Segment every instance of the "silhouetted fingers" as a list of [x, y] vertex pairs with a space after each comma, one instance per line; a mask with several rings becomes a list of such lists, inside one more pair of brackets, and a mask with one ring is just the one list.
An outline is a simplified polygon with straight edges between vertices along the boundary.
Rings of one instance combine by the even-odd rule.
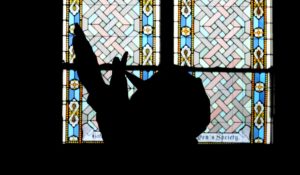
[[112, 89], [114, 94], [120, 98], [119, 101], [124, 101], [128, 100], [127, 89], [127, 81], [125, 75], [125, 70], [121, 64], [121, 61], [118, 59], [120, 58], [115, 57], [113, 61], [113, 68], [111, 81], [110, 85]]
[[116, 66], [120, 66], [120, 62], [121, 63], [118, 57], [116, 57], [114, 58], [112, 63], [114, 67]]
[[82, 30], [78, 24], [75, 24], [75, 35], [73, 39], [73, 46], [76, 58], [75, 56], [75, 58], [74, 62], [78, 68], [86, 71], [95, 71], [99, 68], [98, 67], [97, 59], [89, 43], [86, 39], [84, 34]]
[[73, 43], [74, 51], [76, 56], [74, 62], [77, 67], [79, 77], [83, 84], [87, 89], [90, 93], [96, 89], [102, 88], [107, 86], [104, 82], [100, 73], [96, 55], [94, 53], [82, 30], [78, 24], [75, 24], [75, 36], [73, 39]]
[[74, 32], [76, 36], [83, 37], [85, 36], [83, 31], [78, 23], [75, 23], [75, 28]]
[[111, 82], [111, 86], [118, 85], [120, 81], [121, 78], [122, 80], [122, 76], [124, 76], [125, 75], [121, 68], [121, 63], [118, 57], [115, 57], [113, 60], [112, 64], [113, 66]]
[[121, 65], [125, 68], [127, 62], [128, 56], [128, 52], [125, 52], [121, 60]]
[[98, 65], [96, 57], [89, 43], [85, 37], [85, 36], [82, 30], [78, 24], [75, 24], [75, 28], [74, 33], [75, 31], [75, 36], [73, 40], [73, 45], [76, 57], [76, 62], [82, 64], [95, 67], [98, 67]]

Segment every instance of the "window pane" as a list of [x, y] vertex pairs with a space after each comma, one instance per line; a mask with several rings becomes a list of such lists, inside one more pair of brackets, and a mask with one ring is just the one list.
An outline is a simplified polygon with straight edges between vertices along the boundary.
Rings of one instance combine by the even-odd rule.
[[122, 1], [116, 0], [108, 1], [104, 0], [100, 1], [83, 0], [82, 2], [77, 0], [70, 0], [69, 4], [64, 5], [64, 13], [68, 13], [64, 15], [64, 31], [66, 34], [64, 38], [64, 62], [73, 63], [75, 58], [72, 41], [74, 29], [74, 23], [80, 23], [84, 32], [92, 47], [96, 55], [99, 64], [107, 63], [111, 63], [113, 58], [117, 56], [121, 58], [125, 51], [129, 51], [129, 57], [126, 65], [158, 65], [160, 57], [159, 58], [160, 47], [159, 42], [160, 30], [159, 26], [160, 14], [159, 0], [141, 1], [136, 0], [130, 1]]
[[185, 65], [194, 67], [213, 68], [211, 67], [234, 68], [269, 68], [272, 64], [272, 26], [271, 1], [263, 0], [242, 1], [238, 0], [175, 0], [175, 13], [174, 17], [175, 25], [175, 29], [174, 34], [177, 42], [174, 43], [175, 52], [174, 63], [177, 65]]
[[[217, 142], [230, 143], [237, 143], [270, 142], [271, 136], [271, 129], [272, 121], [270, 115], [270, 89], [269, 74], [263, 73], [236, 73], [214, 72], [191, 72], [197, 78], [201, 78], [205, 89], [211, 104], [211, 121], [206, 130], [197, 138], [200, 143], [213, 143]], [[88, 94], [85, 88], [78, 85], [78, 77], [76, 71], [70, 70], [71, 71], [63, 70], [64, 77], [63, 100], [64, 134], [65, 136], [64, 141], [78, 143], [81, 138], [78, 134], [82, 131], [82, 143], [97, 142], [101, 143], [102, 139], [96, 119], [96, 113], [87, 102]], [[129, 99], [136, 92], [136, 88], [127, 78], [128, 86], [128, 93]], [[102, 75], [108, 85], [110, 82], [111, 71], [102, 71]], [[138, 77], [141, 71], [131, 71], [132, 74]], [[153, 72], [149, 71], [147, 73], [153, 75]]]
[[[102, 138], [101, 133], [99, 130], [98, 124], [96, 120], [96, 113], [93, 109], [87, 102], [89, 94], [85, 88], [85, 87], [81, 85], [77, 72], [73, 70], [63, 70], [63, 97], [62, 101], [63, 107], [62, 111], [63, 121], [63, 143], [102, 143]], [[146, 80], [152, 77], [155, 71], [144, 71], [134, 70], [129, 72], [139, 78]], [[101, 71], [102, 77], [105, 83], [109, 85], [111, 79], [112, 71]], [[128, 96], [129, 98], [138, 90], [132, 83], [129, 79], [127, 79], [128, 89]], [[82, 137], [80, 134], [82, 131]]]
[[[175, 65], [206, 68], [220, 67], [227, 68], [248, 68], [253, 69], [270, 68], [273, 62], [272, 9], [272, 1], [262, 0], [253, 0], [249, 1], [233, 0], [175, 0], [174, 21], [174, 61]], [[126, 65], [159, 65], [160, 32], [159, 23], [160, 17], [159, 0], [71, 0], [63, 3], [63, 62], [71, 65], [76, 57], [74, 53], [72, 41], [75, 23], [80, 23], [96, 55], [99, 64], [110, 63], [115, 56], [121, 57], [125, 50], [130, 54]], [[200, 143], [271, 143], [272, 131], [270, 77], [270, 73], [192, 72], [196, 78], [201, 78], [207, 94], [211, 102], [211, 122], [204, 133], [197, 138]], [[88, 96], [86, 89], [81, 85], [76, 70], [63, 70], [63, 93], [62, 97], [63, 137], [63, 143], [102, 143], [102, 137], [96, 121], [96, 113], [86, 101]], [[140, 79], [146, 80], [152, 77], [155, 71], [134, 70], [130, 72]], [[110, 83], [112, 71], [100, 71], [106, 84]], [[136, 92], [136, 88], [127, 78], [129, 99]]]
[[268, 130], [272, 122], [270, 116], [270, 99], [268, 99], [270, 92], [269, 74], [263, 73], [243, 73], [207, 72], [195, 72], [195, 77], [202, 79], [206, 92], [209, 97], [211, 104], [211, 122], [204, 133], [201, 134], [198, 138], [199, 142], [216, 142], [239, 143], [267, 142], [270, 138], [270, 134], [269, 134], [263, 130]]

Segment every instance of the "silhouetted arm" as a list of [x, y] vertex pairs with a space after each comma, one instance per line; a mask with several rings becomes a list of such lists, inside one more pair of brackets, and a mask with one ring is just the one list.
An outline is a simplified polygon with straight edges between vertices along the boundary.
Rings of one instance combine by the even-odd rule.
[[87, 90], [89, 94], [88, 100], [87, 101], [92, 108], [97, 112], [97, 121], [99, 125], [104, 141], [107, 143], [115, 142], [117, 140], [121, 140], [120, 138], [125, 132], [123, 128], [127, 125], [124, 122], [125, 116], [121, 116], [118, 114], [125, 114], [126, 112], [127, 104], [129, 100], [127, 90], [127, 81], [125, 75], [125, 69], [128, 53], [126, 52], [123, 56], [121, 62], [118, 57], [114, 58], [112, 66], [113, 67], [113, 71], [110, 85], [106, 85], [103, 80], [100, 72], [98, 63], [97, 62], [97, 58], [94, 53], [82, 30], [78, 24], [76, 24], [75, 29], [75, 36], [73, 40], [74, 45], [74, 49], [76, 56], [74, 62], [77, 68], [78, 74], [80, 80]]
[[101, 75], [100, 71], [98, 70], [98, 66], [97, 59], [93, 51], [82, 30], [78, 24], [75, 24], [75, 36], [73, 40], [74, 49], [76, 56], [76, 60], [75, 58], [74, 63], [77, 67], [78, 72], [81, 82], [82, 82], [89, 93], [92, 92], [99, 90], [104, 90], [108, 88], [108, 87], [104, 82]]

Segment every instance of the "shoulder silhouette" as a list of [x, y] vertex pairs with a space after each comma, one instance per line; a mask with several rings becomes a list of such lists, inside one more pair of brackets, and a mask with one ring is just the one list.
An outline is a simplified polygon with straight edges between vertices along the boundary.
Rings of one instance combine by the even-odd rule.
[[[96, 57], [89, 43], [86, 39], [83, 32], [78, 24], [76, 24], [74, 41], [74, 48], [76, 56], [75, 62], [80, 80], [86, 88], [89, 93], [88, 102], [97, 113], [97, 121], [104, 140], [104, 144], [154, 144], [158, 145], [167, 144], [183, 144], [188, 145], [197, 143], [196, 137], [202, 133], [206, 128], [210, 121], [210, 104], [209, 99], [205, 92], [201, 79], [195, 78], [182, 68], [172, 65], [161, 67], [148, 81], [143, 81], [126, 71], [126, 64], [128, 53], [126, 52], [121, 60], [114, 58], [112, 65], [113, 72], [110, 85], [106, 85], [102, 79]], [[127, 90], [127, 83], [126, 76], [138, 89], [129, 101]]]

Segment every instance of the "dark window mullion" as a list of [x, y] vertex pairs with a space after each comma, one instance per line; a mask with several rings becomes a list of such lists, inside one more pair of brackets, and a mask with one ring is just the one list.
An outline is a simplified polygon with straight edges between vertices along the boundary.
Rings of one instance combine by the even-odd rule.
[[[274, 68], [272, 67], [268, 69], [251, 69], [253, 68], [246, 69], [228, 68], [205, 68], [187, 67], [182, 67], [182, 69], [186, 69], [187, 71], [191, 71], [212, 72], [249, 72], [258, 73], [262, 72], [271, 73], [274, 71]], [[159, 67], [157, 66], [126, 66], [126, 70], [149, 70], [147, 71], [155, 70], [159, 70]], [[62, 68], [64, 69], [71, 70], [75, 70], [77, 69], [75, 65], [73, 64], [71, 64], [63, 63]], [[113, 69], [112, 65], [108, 64], [102, 64], [104, 65], [99, 65], [99, 70], [111, 70]]]
[[161, 56], [160, 66], [164, 67], [166, 66], [173, 65], [173, 58], [174, 50], [173, 52], [174, 44], [174, 21], [173, 23], [174, 17], [174, 6], [173, 1], [165, 0], [161, 0], [161, 8], [160, 12], [161, 16], [160, 26], [161, 36], [161, 44], [160, 42], [161, 48], [161, 53], [160, 58]]

